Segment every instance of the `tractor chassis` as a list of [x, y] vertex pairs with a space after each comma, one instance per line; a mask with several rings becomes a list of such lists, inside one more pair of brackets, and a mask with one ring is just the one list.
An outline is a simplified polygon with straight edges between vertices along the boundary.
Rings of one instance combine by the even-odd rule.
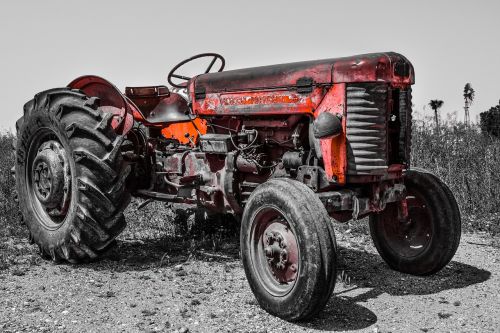
[[404, 184], [394, 184], [393, 186], [387, 185], [383, 186], [375, 185], [373, 187], [374, 195], [371, 197], [362, 197], [359, 191], [348, 189], [318, 193], [319, 198], [324, 205], [329, 214], [334, 214], [344, 212], [351, 215], [352, 219], [356, 220], [369, 214], [383, 211], [388, 203], [399, 202], [403, 202], [406, 197], [406, 190]]

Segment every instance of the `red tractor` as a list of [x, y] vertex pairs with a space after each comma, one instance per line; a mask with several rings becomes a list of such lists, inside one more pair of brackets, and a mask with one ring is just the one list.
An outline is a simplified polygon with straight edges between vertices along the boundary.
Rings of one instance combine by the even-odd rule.
[[[401, 54], [389, 52], [225, 71], [223, 57], [213, 53], [200, 54], [176, 65], [168, 76], [171, 89], [165, 86], [127, 87], [124, 94], [108, 81], [95, 75], [76, 78], [67, 87], [52, 89], [39, 93], [24, 106], [24, 116], [17, 121], [16, 164], [15, 171], [20, 209], [32, 242], [38, 244], [43, 255], [57, 261], [81, 262], [97, 258], [125, 227], [124, 211], [132, 195], [144, 198], [197, 205], [205, 210], [207, 219], [230, 213], [241, 220], [240, 244], [242, 260], [250, 286], [261, 306], [271, 314], [289, 320], [308, 319], [322, 309], [332, 293], [336, 279], [336, 242], [331, 218], [343, 222], [368, 216], [372, 238], [381, 256], [392, 269], [409, 274], [426, 275], [436, 273], [451, 260], [459, 244], [461, 229], [460, 211], [450, 189], [433, 174], [410, 166], [411, 120], [411, 86], [414, 82], [414, 68]], [[180, 67], [193, 60], [207, 57], [206, 73], [192, 77], [178, 74]]]

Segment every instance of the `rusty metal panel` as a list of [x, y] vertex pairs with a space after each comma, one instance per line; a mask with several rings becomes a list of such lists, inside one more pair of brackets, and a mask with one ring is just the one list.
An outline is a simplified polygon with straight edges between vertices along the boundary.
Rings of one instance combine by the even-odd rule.
[[305, 94], [301, 94], [285, 90], [253, 91], [247, 91], [235, 93], [207, 93], [205, 98], [201, 100], [195, 100], [193, 103], [193, 108], [196, 114], [201, 115], [275, 115], [303, 113], [307, 113], [312, 114], [324, 96], [323, 88], [315, 88], [311, 93]]
[[215, 93], [286, 88], [292, 90], [300, 89], [301, 81], [310, 80], [314, 86], [322, 86], [334, 83], [363, 82], [372, 82], [379, 81], [390, 82], [394, 85], [410, 84], [414, 82], [414, 71], [410, 62], [400, 54], [392, 52], [384, 52], [358, 55], [347, 57], [298, 62], [242, 69], [198, 75], [195, 79], [195, 88], [201, 87], [207, 93]]
[[316, 84], [330, 84], [332, 80], [331, 74], [332, 64], [335, 59], [325, 59], [321, 60], [299, 62], [249, 68], [213, 73], [204, 74], [197, 76], [195, 85], [204, 87], [207, 93], [222, 92], [260, 90], [273, 88], [274, 89], [296, 87], [300, 79], [307, 78], [311, 78]]
[[338, 59], [333, 66], [333, 82], [338, 83], [343, 82], [347, 83], [364, 82], [382, 82], [391, 83], [392, 86], [404, 86], [415, 83], [414, 70], [410, 62], [403, 56], [397, 53], [390, 52], [384, 53], [377, 53], [360, 55]]
[[322, 112], [327, 112], [341, 115], [343, 119], [342, 118], [343, 133], [333, 138], [320, 139], [321, 154], [324, 162], [324, 167], [328, 180], [341, 185], [345, 184], [346, 180], [346, 124], [345, 109], [346, 105], [345, 101], [346, 93], [346, 85], [342, 83], [340, 84], [334, 84], [327, 93], [316, 111], [314, 115], [316, 119]]
[[136, 106], [111, 83], [105, 79], [98, 76], [86, 75], [77, 78], [67, 85], [68, 87], [74, 89], [78, 89], [90, 97], [95, 97], [99, 98], [99, 105], [104, 112], [109, 112], [113, 114], [112, 122], [112, 126], [116, 133], [124, 136], [133, 127], [134, 119], [135, 118], [143, 119], [141, 113]]

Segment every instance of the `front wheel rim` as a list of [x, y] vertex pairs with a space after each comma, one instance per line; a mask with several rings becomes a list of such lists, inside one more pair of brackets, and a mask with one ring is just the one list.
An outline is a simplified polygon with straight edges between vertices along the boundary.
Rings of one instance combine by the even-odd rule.
[[384, 221], [384, 231], [387, 242], [390, 248], [400, 256], [406, 258], [413, 258], [422, 254], [427, 250], [431, 242], [433, 234], [433, 223], [437, 223], [429, 210], [430, 208], [429, 204], [421, 193], [415, 190], [410, 190], [406, 198], [408, 207], [408, 221], [398, 221], [397, 218]]
[[275, 206], [265, 206], [260, 208], [257, 212], [253, 214], [250, 233], [250, 257], [253, 269], [261, 285], [272, 295], [278, 297], [283, 297], [290, 293], [294, 287], [299, 277], [300, 265], [300, 256], [297, 238], [293, 229], [286, 218], [284, 213]]

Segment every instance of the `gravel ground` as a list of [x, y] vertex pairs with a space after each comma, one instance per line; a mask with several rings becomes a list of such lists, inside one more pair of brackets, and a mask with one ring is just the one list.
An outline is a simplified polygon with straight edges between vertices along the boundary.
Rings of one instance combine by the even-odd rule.
[[238, 256], [237, 243], [227, 242], [216, 251], [212, 249], [180, 250], [188, 247], [185, 242], [149, 237], [138, 239], [121, 238], [102, 261], [76, 266], [48, 262], [40, 259], [33, 247], [22, 241], [6, 240], [2, 247], [19, 253], [7, 267], [0, 268], [0, 332], [136, 332], [151, 331], [174, 332], [280, 332], [352, 331], [371, 332], [500, 332], [500, 250], [492, 245], [491, 238], [480, 234], [464, 235], [456, 257], [443, 271], [431, 277], [415, 277], [398, 273], [389, 269], [376, 253], [369, 238], [338, 233], [340, 274], [334, 294], [325, 310], [313, 321], [306, 323], [290, 323], [268, 315], [257, 304], [246, 281]]

